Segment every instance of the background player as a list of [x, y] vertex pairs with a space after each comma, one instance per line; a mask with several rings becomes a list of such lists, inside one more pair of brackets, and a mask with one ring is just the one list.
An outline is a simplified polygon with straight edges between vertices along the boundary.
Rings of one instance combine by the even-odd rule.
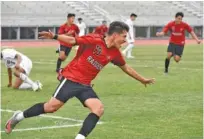
[[55, 39], [69, 43], [73, 45], [77, 43], [79, 45], [79, 49], [75, 57], [63, 70], [62, 74], [64, 77], [52, 97], [51, 100], [46, 103], [40, 103], [36, 104], [23, 112], [16, 112], [11, 119], [7, 122], [6, 127], [6, 132], [10, 133], [17, 123], [26, 118], [37, 116], [44, 113], [51, 113], [56, 111], [66, 103], [70, 98], [75, 97], [79, 99], [83, 105], [87, 107], [91, 112], [87, 117], [84, 122], [82, 127], [75, 139], [85, 139], [91, 132], [95, 127], [99, 119], [103, 114], [104, 110], [102, 102], [100, 100], [91, 86], [91, 82], [103, 68], [105, 66], [110, 62], [111, 62], [118, 66], [127, 74], [140, 82], [145, 85], [154, 83], [155, 79], [147, 79], [138, 74], [136, 71], [126, 64], [119, 50], [121, 46], [126, 40], [127, 33], [129, 29], [125, 23], [116, 21], [110, 24], [110, 27], [107, 35], [105, 39], [99, 34], [89, 34], [89, 35], [76, 38], [68, 36], [62, 35], [55, 35], [51, 32], [46, 32], [44, 31], [40, 33], [41, 38], [51, 39]]
[[175, 20], [170, 22], [163, 28], [162, 32], [158, 32], [157, 31], [156, 36], [164, 36], [169, 30], [171, 33], [171, 37], [170, 35], [169, 43], [167, 51], [167, 57], [165, 60], [165, 73], [168, 73], [168, 69], [171, 57], [174, 56], [174, 60], [177, 62], [179, 62], [183, 53], [185, 42], [185, 31], [188, 31], [191, 35], [196, 41], [199, 45], [201, 42], [196, 35], [190, 26], [186, 23], [182, 21], [182, 20], [184, 16], [185, 15], [181, 12], [177, 12], [175, 16]]
[[77, 25], [80, 31], [79, 34], [79, 36], [81, 36], [85, 35], [86, 24], [84, 23], [82, 18], [78, 18], [78, 22]]
[[[75, 15], [76, 14], [70, 13], [67, 16], [67, 22], [65, 24], [61, 25], [58, 31], [58, 34], [63, 34], [68, 36], [77, 37], [79, 33], [79, 29], [77, 25], [75, 23], [74, 25]], [[60, 70], [62, 61], [66, 60], [66, 59], [70, 52], [72, 48], [72, 44], [66, 43], [59, 41], [60, 43], [59, 56], [57, 61], [56, 72], [58, 73]]]
[[[17, 51], [13, 49], [3, 49], [1, 53], [1, 58], [5, 64], [8, 69], [9, 82], [8, 87], [14, 87], [12, 88], [19, 89], [33, 89], [33, 91], [37, 91], [38, 89], [42, 89], [42, 84], [38, 81], [34, 82], [28, 77], [32, 68], [32, 62], [28, 57]], [[12, 86], [12, 68], [14, 68], [14, 74], [16, 77], [16, 79], [14, 85]]]
[[[81, 36], [85, 35], [86, 25], [83, 21], [83, 19], [82, 18], [78, 18], [78, 22], [77, 25], [80, 31], [79, 34], [79, 36]], [[78, 46], [76, 46], [76, 51], [78, 48]]]
[[108, 31], [107, 21], [103, 20], [105, 21], [102, 21], [102, 25], [101, 25], [97, 27], [93, 30], [93, 33], [99, 34], [104, 37], [105, 37]]
[[129, 27], [129, 31], [127, 37], [128, 46], [121, 52], [125, 55], [123, 56], [126, 56], [128, 58], [134, 58], [134, 56], [132, 56], [132, 50], [134, 46], [134, 41], [135, 41], [134, 37], [135, 39], [134, 35], [135, 37], [134, 33], [133, 20], [134, 22], [137, 17], [137, 15], [133, 13], [130, 15], [130, 19], [127, 20], [126, 23]]

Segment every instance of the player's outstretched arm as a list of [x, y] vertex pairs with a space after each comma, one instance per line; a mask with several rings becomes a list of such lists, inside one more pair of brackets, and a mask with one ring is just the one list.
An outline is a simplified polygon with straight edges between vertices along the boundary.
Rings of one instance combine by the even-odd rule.
[[43, 39], [53, 39], [61, 41], [65, 43], [74, 44], [72, 45], [76, 44], [76, 41], [74, 37], [68, 36], [61, 34], [63, 35], [59, 35], [55, 34], [49, 30], [49, 32], [45, 31], [39, 32], [39, 36], [41, 36], [38, 38]]
[[9, 80], [8, 88], [9, 87], [13, 86], [12, 85], [12, 69], [10, 68], [7, 69]]
[[145, 88], [147, 84], [154, 84], [155, 83], [155, 79], [154, 78], [150, 78], [150, 79], [145, 78], [138, 73], [132, 68], [128, 65], [126, 63], [124, 66], [120, 66], [121, 69], [127, 74], [135, 79], [139, 81], [143, 84], [145, 85]]
[[198, 44], [202, 43], [201, 42], [198, 38], [196, 34], [195, 35], [194, 31], [193, 31], [190, 33], [193, 39], [195, 39]]
[[156, 35], [157, 37], [161, 37], [165, 35], [166, 34], [162, 31], [163, 32], [157, 32]]

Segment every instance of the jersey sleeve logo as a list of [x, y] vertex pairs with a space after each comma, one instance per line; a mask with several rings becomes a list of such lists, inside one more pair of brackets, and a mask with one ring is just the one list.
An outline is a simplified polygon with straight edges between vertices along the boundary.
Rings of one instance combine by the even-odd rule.
[[101, 46], [97, 45], [94, 50], [93, 53], [93, 54], [98, 55], [100, 55], [102, 51], [102, 50]]

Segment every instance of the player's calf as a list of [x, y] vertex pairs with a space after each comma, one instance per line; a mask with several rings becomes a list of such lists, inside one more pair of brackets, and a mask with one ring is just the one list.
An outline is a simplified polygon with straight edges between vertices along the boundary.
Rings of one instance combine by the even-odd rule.
[[95, 98], [89, 98], [91, 99], [87, 99], [84, 104], [89, 108], [91, 112], [86, 118], [83, 123], [83, 125], [81, 129], [75, 139], [85, 139], [85, 137], [87, 137], [92, 131], [95, 127], [100, 118], [103, 114], [104, 113], [104, 109], [103, 105], [99, 99]]
[[66, 60], [66, 55], [62, 53], [62, 54], [59, 55], [57, 62], [56, 72], [58, 73], [61, 68], [61, 65], [62, 61]]

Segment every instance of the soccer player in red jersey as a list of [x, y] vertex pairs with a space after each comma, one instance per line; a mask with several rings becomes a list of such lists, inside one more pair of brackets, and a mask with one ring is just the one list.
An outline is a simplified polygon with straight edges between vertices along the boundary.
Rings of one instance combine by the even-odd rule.
[[[80, 31], [79, 30], [78, 26], [75, 24], [74, 23], [75, 18], [75, 14], [69, 13], [67, 16], [67, 22], [60, 26], [59, 31], [58, 29], [58, 34], [63, 34], [68, 36], [77, 37]], [[66, 60], [66, 59], [70, 52], [72, 48], [72, 44], [69, 43], [65, 43], [61, 41], [59, 41], [60, 43], [59, 56], [57, 61], [56, 72], [58, 73], [61, 67], [61, 65], [62, 61]]]
[[165, 60], [165, 73], [168, 73], [168, 69], [171, 57], [173, 56], [175, 61], [178, 62], [180, 61], [183, 51], [185, 43], [185, 31], [188, 31], [191, 35], [196, 41], [199, 45], [201, 42], [196, 35], [190, 26], [186, 23], [182, 21], [184, 14], [181, 12], [177, 12], [175, 16], [175, 20], [170, 22], [163, 28], [162, 32], [158, 32], [157, 31], [156, 36], [164, 36], [169, 30], [171, 33], [170, 39], [169, 41], [169, 45], [167, 51], [167, 58]]
[[93, 32], [94, 33], [102, 35], [104, 38], [106, 36], [108, 29], [107, 25], [107, 21], [103, 20], [105, 21], [102, 21], [102, 25], [99, 26], [94, 29]]
[[70, 99], [74, 97], [78, 98], [84, 106], [88, 108], [91, 111], [84, 121], [81, 129], [75, 139], [85, 139], [91, 132], [95, 127], [100, 118], [104, 112], [104, 108], [102, 103], [91, 86], [91, 82], [97, 75], [102, 69], [105, 66], [110, 62], [118, 66], [127, 74], [133, 78], [139, 81], [146, 86], [147, 84], [151, 84], [155, 82], [155, 79], [151, 78], [149, 79], [145, 78], [139, 74], [125, 62], [119, 50], [121, 46], [126, 40], [127, 33], [129, 28], [125, 23], [117, 21], [111, 23], [106, 37], [104, 38], [98, 34], [90, 34], [85, 36], [77, 37], [72, 37], [64, 35], [56, 35], [51, 32], [46, 32], [44, 31], [39, 33], [40, 38], [54, 39], [68, 43], [73, 44], [71, 45], [78, 44], [79, 48], [75, 57], [62, 71], [63, 78], [57, 88], [52, 97], [48, 102], [44, 103], [39, 103], [34, 105], [28, 109], [23, 112], [19, 111], [15, 113], [11, 119], [7, 121], [6, 128], [6, 132], [10, 133], [15, 126], [21, 121], [26, 118], [37, 116], [41, 114], [48, 113], [52, 113], [56, 111], [66, 103]]

